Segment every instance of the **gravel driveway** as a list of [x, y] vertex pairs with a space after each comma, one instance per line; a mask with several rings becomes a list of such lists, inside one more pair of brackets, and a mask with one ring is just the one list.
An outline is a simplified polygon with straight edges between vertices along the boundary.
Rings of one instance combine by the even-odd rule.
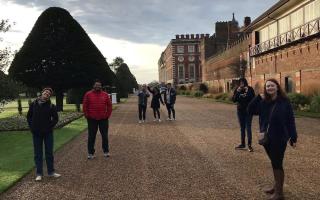
[[[111, 157], [106, 159], [102, 155], [100, 134], [96, 143], [97, 157], [93, 160], [87, 160], [86, 144], [87, 136], [85, 132], [57, 152], [55, 158], [57, 172], [62, 174], [61, 179], [51, 179], [47, 177], [40, 183], [34, 181], [34, 171], [28, 175], [5, 193], [1, 195], [0, 199], [78, 199], [125, 199], [163, 199], [167, 200], [176, 199], [237, 199], [241, 200], [250, 199], [264, 199], [268, 197], [262, 193], [262, 189], [271, 185], [273, 179], [270, 163], [261, 147], [255, 143], [253, 153], [246, 151], [234, 150], [240, 139], [239, 129], [234, 106], [178, 96], [176, 105], [177, 121], [165, 121], [166, 115], [165, 107], [161, 108], [161, 114], [164, 121], [160, 123], [152, 121], [151, 108], [147, 112], [147, 124], [137, 124], [137, 101], [136, 97], [129, 98], [128, 102], [120, 105], [118, 109], [112, 114], [109, 133]], [[320, 119], [296, 118], [299, 137], [297, 149], [287, 148], [285, 163], [286, 178], [284, 187], [286, 199], [320, 199]], [[257, 131], [257, 119], [255, 118], [253, 124], [253, 132]], [[254, 133], [254, 142], [257, 137]]]

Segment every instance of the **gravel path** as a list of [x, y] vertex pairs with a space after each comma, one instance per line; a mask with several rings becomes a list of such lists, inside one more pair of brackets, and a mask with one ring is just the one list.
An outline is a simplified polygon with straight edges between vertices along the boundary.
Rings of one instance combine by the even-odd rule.
[[[56, 153], [56, 170], [63, 175], [60, 179], [51, 179], [47, 177], [40, 183], [34, 181], [34, 172], [29, 174], [13, 187], [0, 196], [0, 199], [123, 199], [220, 199], [264, 199], [268, 197], [262, 193], [262, 189], [272, 184], [272, 175], [270, 163], [260, 145], [254, 145], [255, 152], [251, 153], [247, 151], [235, 151], [234, 147], [239, 143], [240, 136], [235, 110], [235, 106], [216, 103], [210, 103], [206, 100], [187, 98], [179, 96], [176, 104], [177, 121], [172, 122], [164, 121], [160, 123], [152, 121], [151, 108], [147, 111], [148, 122], [144, 124], [137, 124], [137, 112], [136, 97], [131, 97], [126, 104], [120, 104], [119, 108], [113, 113], [110, 123], [110, 141], [111, 157], [106, 159], [102, 156], [100, 134], [96, 143], [97, 157], [93, 160], [86, 160], [86, 133], [79, 136]], [[286, 178], [285, 183], [285, 194], [288, 199], [320, 199], [320, 128], [318, 119], [296, 118], [299, 136], [298, 149], [288, 147], [285, 159]], [[257, 119], [255, 118], [253, 124], [253, 132], [257, 131]], [[161, 112], [163, 120], [167, 116], [164, 106]]]

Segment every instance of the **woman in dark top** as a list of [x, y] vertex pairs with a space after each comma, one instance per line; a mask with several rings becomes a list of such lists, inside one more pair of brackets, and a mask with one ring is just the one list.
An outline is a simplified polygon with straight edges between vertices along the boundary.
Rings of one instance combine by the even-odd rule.
[[278, 83], [276, 79], [270, 79], [266, 81], [264, 88], [264, 93], [254, 98], [248, 107], [248, 112], [251, 114], [255, 114], [259, 115], [260, 132], [265, 132], [268, 128], [268, 134], [269, 141], [264, 147], [267, 154], [271, 162], [273, 170], [275, 183], [273, 188], [266, 190], [265, 189], [265, 193], [272, 194], [270, 200], [276, 200], [283, 199], [283, 187], [284, 179], [283, 160], [288, 140], [290, 140], [290, 144], [292, 147], [296, 147], [297, 135], [294, 116], [292, 107], [288, 99]]
[[241, 144], [235, 148], [238, 149], [244, 149], [246, 145], [245, 143], [246, 131], [247, 129], [248, 146], [248, 150], [253, 153], [252, 142], [252, 132], [251, 128], [252, 120], [252, 115], [247, 112], [247, 107], [249, 103], [255, 96], [255, 94], [253, 88], [249, 86], [247, 80], [244, 78], [240, 78], [239, 81], [239, 87], [238, 87], [234, 90], [233, 99], [232, 97], [233, 102], [237, 102], [237, 113], [238, 119], [240, 126], [241, 140]]
[[153, 109], [154, 117], [155, 118], [154, 121], [157, 121], [157, 115], [158, 117], [158, 121], [161, 122], [160, 115], [160, 110], [159, 112], [160, 104], [160, 100], [163, 105], [164, 105], [164, 103], [162, 99], [161, 95], [158, 88], [156, 87], [152, 88], [152, 90], [149, 86], [148, 89], [151, 94], [152, 93], [153, 96], [151, 102], [151, 108]]

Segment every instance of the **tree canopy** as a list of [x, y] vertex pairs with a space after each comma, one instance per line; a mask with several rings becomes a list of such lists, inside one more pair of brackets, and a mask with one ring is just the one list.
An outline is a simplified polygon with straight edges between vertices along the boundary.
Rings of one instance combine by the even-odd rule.
[[116, 75], [118, 82], [118, 90], [120, 97], [128, 97], [128, 94], [133, 92], [133, 88], [138, 88], [138, 85], [135, 76], [131, 73], [129, 68], [127, 64], [126, 63], [122, 63], [117, 69]]
[[9, 70], [9, 74], [17, 80], [21, 81], [28, 86], [40, 88], [47, 86], [51, 86], [55, 91], [57, 98], [57, 104], [58, 110], [62, 110], [62, 105], [63, 93], [71, 88], [77, 88], [91, 86], [94, 79], [99, 78], [104, 84], [111, 85], [115, 85], [115, 75], [110, 69], [104, 57], [91, 40], [85, 31], [75, 19], [70, 14], [67, 10], [56, 7], [51, 7], [46, 10], [40, 15], [30, 33], [26, 39], [22, 47], [14, 58]]

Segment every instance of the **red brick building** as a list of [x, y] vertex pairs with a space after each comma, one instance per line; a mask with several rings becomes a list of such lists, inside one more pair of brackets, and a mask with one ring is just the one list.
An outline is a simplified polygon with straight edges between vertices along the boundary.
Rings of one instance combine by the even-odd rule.
[[188, 34], [184, 35], [176, 35], [176, 38], [171, 40], [167, 47], [161, 56], [158, 63], [159, 79], [160, 82], [178, 84], [192, 83], [197, 82], [201, 82], [202, 72], [201, 68], [200, 53], [200, 43], [201, 39], [209, 37], [209, 34]]
[[307, 94], [311, 94], [320, 91], [320, 51], [319, 47], [320, 39], [320, 0], [281, 0], [274, 5], [255, 20], [246, 30], [252, 32], [252, 36], [250, 52], [252, 85], [258, 90], [262, 89], [263, 82], [268, 78], [276, 78], [287, 92], [294, 92]]

